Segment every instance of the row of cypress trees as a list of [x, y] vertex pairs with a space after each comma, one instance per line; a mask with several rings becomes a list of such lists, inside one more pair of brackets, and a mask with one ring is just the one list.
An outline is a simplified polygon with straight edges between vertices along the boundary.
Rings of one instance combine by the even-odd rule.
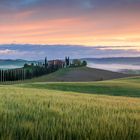
[[26, 79], [26, 74], [25, 69], [21, 68], [22, 69], [18, 69], [4, 70], [0, 70], [0, 82], [9, 81], [15, 81], [22, 80]]
[[57, 66], [51, 65], [53, 66], [48, 67], [38, 66], [32, 66], [32, 67], [25, 70], [25, 79], [31, 79], [32, 78], [41, 76], [47, 74], [54, 72], [60, 68]]
[[[34, 65], [33, 63], [29, 65], [30, 64], [25, 64], [23, 68], [12, 69], [6, 70], [1, 70], [0, 68], [0, 82], [11, 81], [15, 81], [29, 79], [40, 76], [54, 72], [63, 67], [64, 67], [64, 62], [60, 63], [59, 64], [60, 60], [58, 63], [55, 63], [52, 59], [51, 63], [48, 64], [47, 57], [45, 57], [44, 65], [43, 63], [41, 63]], [[68, 56], [67, 58], [66, 56], [65, 61], [66, 66], [69, 66], [70, 62], [70, 60]]]
[[41, 66], [35, 65], [37, 66], [31, 65], [27, 65], [27, 64], [22, 68], [14, 69], [4, 70], [0, 70], [0, 82], [11, 81], [15, 81], [29, 79], [36, 77], [37, 77], [47, 74], [54, 72], [60, 68], [60, 66], [58, 65], [53, 65], [53, 64], [49, 66], [45, 63], [45, 66]]

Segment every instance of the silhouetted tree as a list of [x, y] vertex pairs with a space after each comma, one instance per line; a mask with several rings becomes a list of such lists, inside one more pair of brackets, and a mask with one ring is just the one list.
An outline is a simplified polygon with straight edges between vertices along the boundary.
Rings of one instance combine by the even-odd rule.
[[87, 62], [84, 60], [82, 63], [83, 66], [87, 66]]
[[48, 66], [47, 56], [46, 58], [45, 56], [45, 68], [49, 67]]
[[70, 61], [69, 57], [65, 57], [65, 61], [66, 67], [69, 67], [70, 63]]

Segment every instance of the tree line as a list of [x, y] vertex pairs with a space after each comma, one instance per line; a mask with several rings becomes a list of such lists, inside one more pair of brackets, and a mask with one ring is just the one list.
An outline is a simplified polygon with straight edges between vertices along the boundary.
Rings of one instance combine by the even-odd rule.
[[15, 81], [29, 79], [36, 77], [37, 77], [47, 74], [54, 72], [63, 67], [62, 66], [61, 64], [57, 64], [54, 60], [50, 61], [52, 63], [48, 64], [47, 58], [45, 58], [45, 62], [43, 63], [39, 62], [38, 64], [31, 63], [33, 64], [24, 64], [24, 67], [22, 68], [13, 69], [5, 70], [0, 70], [0, 82], [11, 81]]
[[5, 70], [0, 70], [0, 82], [11, 81], [25, 80], [26, 79], [25, 76], [26, 78], [26, 73], [24, 69], [22, 67], [21, 69], [17, 69]]
[[24, 64], [24, 67], [22, 68], [13, 69], [5, 70], [0, 70], [0, 82], [11, 81], [15, 81], [29, 79], [36, 77], [37, 77], [54, 72], [61, 68], [68, 67], [74, 67], [85, 66], [87, 65], [86, 61], [83, 61], [76, 59], [73, 60], [71, 64], [70, 61], [69, 57], [67, 57], [66, 56], [65, 61], [57, 60], [47, 61], [47, 59], [46, 57], [44, 63], [39, 62], [38, 64], [33, 64], [35, 63], [29, 64]]

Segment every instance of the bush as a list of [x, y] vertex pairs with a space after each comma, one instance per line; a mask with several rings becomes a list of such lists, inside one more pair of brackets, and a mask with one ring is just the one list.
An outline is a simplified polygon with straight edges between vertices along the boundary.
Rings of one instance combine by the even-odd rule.
[[86, 61], [82, 61], [79, 59], [75, 59], [71, 62], [73, 63], [69, 66], [73, 67], [77, 67], [86, 66], [87, 64], [87, 62]]
[[87, 62], [84, 60], [82, 63], [83, 66], [87, 66]]

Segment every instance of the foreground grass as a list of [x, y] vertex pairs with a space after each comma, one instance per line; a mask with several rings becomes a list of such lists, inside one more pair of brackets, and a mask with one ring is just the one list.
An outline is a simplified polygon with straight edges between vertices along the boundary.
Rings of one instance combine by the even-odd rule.
[[140, 136], [140, 99], [138, 98], [122, 97], [104, 96], [85, 94], [81, 94], [74, 92], [50, 90], [45, 88], [32, 87], [32, 88], [21, 87], [11, 86], [0, 86], [0, 140], [139, 140]]

